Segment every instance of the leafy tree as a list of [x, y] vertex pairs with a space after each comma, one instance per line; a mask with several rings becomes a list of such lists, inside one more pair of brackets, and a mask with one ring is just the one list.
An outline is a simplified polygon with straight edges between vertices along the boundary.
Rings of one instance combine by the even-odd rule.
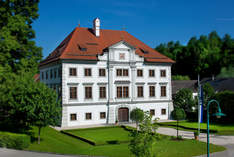
[[10, 71], [19, 73], [30, 72], [35, 73], [38, 71], [37, 66], [42, 57], [41, 48], [36, 46], [35, 41], [32, 39], [35, 38], [35, 34], [32, 28], [32, 24], [34, 20], [38, 17], [38, 6], [39, 0], [5, 0], [0, 2], [0, 65], [4, 67], [8, 67]]
[[156, 131], [157, 127], [156, 123], [152, 123], [152, 116], [150, 116], [148, 112], [146, 113], [145, 111], [143, 120], [140, 124], [139, 127], [139, 131], [135, 130], [131, 131], [130, 135], [132, 138], [129, 145], [130, 151], [137, 157], [151, 157], [155, 156], [152, 147], [156, 140], [157, 136], [156, 132], [153, 133], [152, 131]]
[[234, 66], [232, 67], [227, 67], [229, 68], [224, 67], [222, 68], [220, 73], [219, 73], [217, 77], [220, 78], [225, 78], [234, 77]]
[[172, 116], [176, 121], [177, 119], [177, 140], [178, 138], [178, 126], [179, 120], [184, 120], [186, 117], [185, 111], [181, 108], [175, 108], [172, 112]]
[[186, 76], [178, 75], [173, 75], [172, 78], [172, 80], [190, 80], [189, 76], [185, 75]]
[[192, 107], [196, 106], [195, 105], [195, 101], [193, 100], [192, 93], [191, 89], [183, 88], [184, 89], [180, 89], [176, 94], [173, 99], [173, 103], [175, 108], [180, 108], [184, 109], [185, 112], [188, 112], [192, 111]]
[[214, 89], [209, 83], [205, 83], [202, 87], [203, 87], [204, 103], [204, 107], [205, 106], [207, 105], [209, 100], [210, 100], [214, 97], [215, 93]]
[[180, 45], [179, 42], [175, 42], [171, 41], [167, 43], [161, 44], [155, 48], [158, 51], [176, 61], [176, 63], [172, 65], [172, 75], [188, 75], [192, 79], [196, 79], [198, 74], [203, 77], [209, 77], [212, 75], [216, 75], [220, 73], [221, 67], [226, 68], [230, 66], [234, 66], [234, 40], [231, 36], [227, 34], [222, 38], [218, 35], [215, 30], [207, 35], [202, 35], [199, 37], [191, 37], [187, 44], [188, 45]]
[[[232, 91], [224, 91], [222, 92], [216, 93], [215, 95], [215, 99], [219, 102], [222, 112], [226, 114], [226, 116], [224, 116], [220, 119], [218, 119], [219, 122], [233, 124], [234, 122], [234, 116], [233, 112], [234, 108], [234, 92]], [[213, 110], [216, 111], [217, 111], [217, 110]], [[216, 108], [217, 109], [217, 105]]]
[[4, 84], [0, 84], [0, 117], [1, 127], [7, 127], [10, 131], [19, 132], [24, 132], [30, 129], [30, 126], [33, 125], [37, 126], [39, 129], [39, 134], [38, 138], [40, 141], [40, 131], [42, 127], [49, 125], [55, 125], [59, 120], [61, 116], [61, 108], [60, 104], [57, 100], [57, 96], [55, 92], [44, 84], [39, 82], [35, 82], [31, 74], [26, 73], [23, 75], [15, 75], [11, 73], [7, 73], [5, 77], [6, 80]]
[[51, 125], [55, 126], [60, 124], [61, 120], [61, 106], [59, 102], [57, 100], [57, 96], [56, 92], [46, 86], [45, 84], [41, 83], [35, 83], [37, 84], [34, 90], [34, 96], [32, 100], [31, 101], [35, 103], [34, 108], [33, 117], [32, 115], [32, 120], [31, 124], [38, 127], [38, 144], [40, 144], [40, 138], [41, 128]]
[[133, 109], [130, 114], [131, 121], [132, 120], [136, 122], [136, 127], [138, 131], [138, 126], [139, 122], [143, 121], [144, 117], [144, 113], [143, 110], [142, 110], [138, 108], [134, 109]]

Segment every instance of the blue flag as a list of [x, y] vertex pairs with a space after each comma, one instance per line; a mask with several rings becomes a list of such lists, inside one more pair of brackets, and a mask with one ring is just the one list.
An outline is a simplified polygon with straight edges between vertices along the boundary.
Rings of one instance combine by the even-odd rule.
[[199, 95], [199, 101], [200, 113], [199, 117], [200, 121], [201, 124], [203, 121], [203, 90], [202, 86], [200, 86]]

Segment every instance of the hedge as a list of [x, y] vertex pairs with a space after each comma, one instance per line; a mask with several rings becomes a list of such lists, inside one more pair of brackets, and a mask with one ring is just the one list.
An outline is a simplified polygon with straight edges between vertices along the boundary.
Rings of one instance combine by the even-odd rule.
[[28, 135], [24, 134], [19, 134], [7, 132], [0, 132], [0, 147], [4, 147], [9, 148], [19, 149], [21, 150], [28, 147], [30, 143], [30, 137]]

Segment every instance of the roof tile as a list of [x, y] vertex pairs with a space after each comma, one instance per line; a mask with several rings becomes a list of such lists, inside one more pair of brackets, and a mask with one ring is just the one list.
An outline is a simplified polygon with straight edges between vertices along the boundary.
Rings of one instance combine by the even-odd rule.
[[[100, 55], [104, 52], [102, 51], [112, 45], [121, 41], [124, 41], [135, 47], [136, 47], [136, 54], [137, 54], [145, 58], [145, 61], [150, 62], [173, 63], [174, 63], [174, 61], [167, 57], [161, 54], [155, 50], [151, 48], [136, 38], [125, 31], [113, 30], [107, 30], [101, 29], [100, 32], [100, 36], [98, 37], [95, 36], [91, 28], [88, 28], [76, 27], [61, 43], [47, 58], [40, 63], [40, 65], [42, 65], [61, 59], [66, 59], [89, 60], [98, 60], [97, 55]], [[81, 48], [86, 48], [86, 51], [82, 51]]]

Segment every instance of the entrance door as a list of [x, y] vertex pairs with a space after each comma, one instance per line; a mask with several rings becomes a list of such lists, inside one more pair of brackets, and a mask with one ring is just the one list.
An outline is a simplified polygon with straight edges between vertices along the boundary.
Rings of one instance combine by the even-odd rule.
[[118, 113], [118, 118], [119, 122], [128, 122], [129, 120], [129, 109], [127, 108], [119, 108]]

